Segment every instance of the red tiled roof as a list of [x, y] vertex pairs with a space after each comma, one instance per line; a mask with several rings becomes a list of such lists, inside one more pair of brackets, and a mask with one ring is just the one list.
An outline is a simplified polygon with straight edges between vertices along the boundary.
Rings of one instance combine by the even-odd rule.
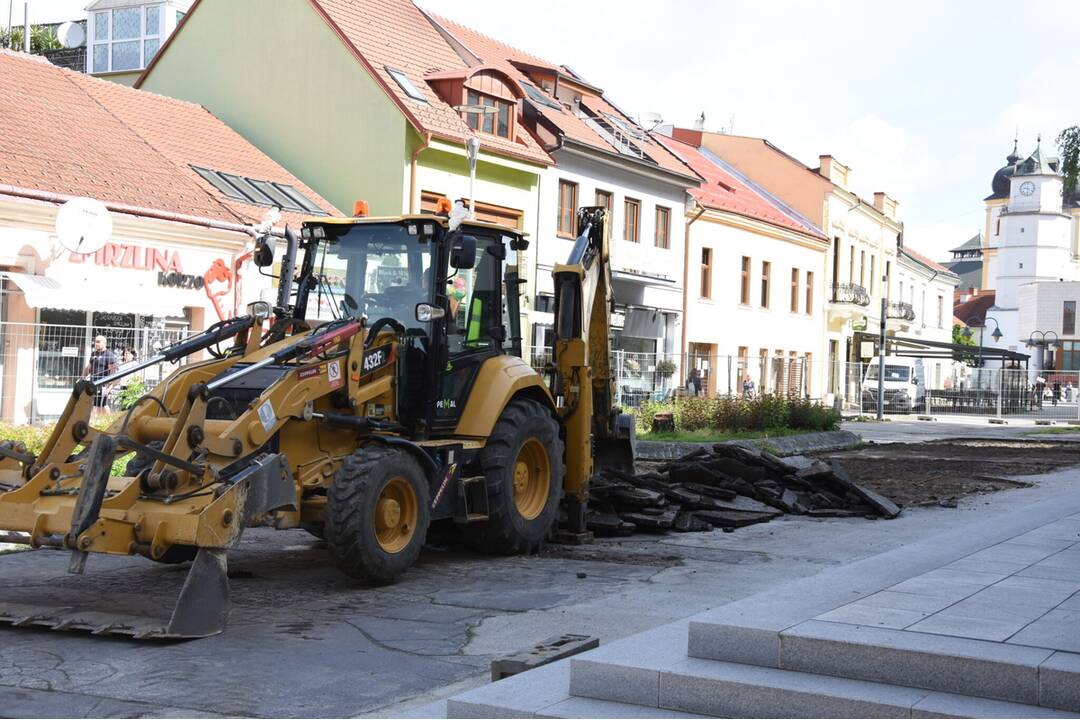
[[[339, 34], [419, 130], [429, 132], [438, 137], [462, 143], [472, 134], [457, 110], [442, 100], [425, 81], [425, 75], [436, 72], [468, 68], [467, 64], [420, 10], [409, 0], [309, 0]], [[484, 134], [481, 141], [487, 151], [547, 165], [552, 163], [550, 157], [528, 132], [522, 132], [517, 141]], [[386, 70], [386, 66], [402, 71], [426, 99], [425, 103], [411, 99]]]
[[658, 136], [658, 140], [704, 180], [700, 187], [688, 190], [698, 203], [709, 209], [727, 211], [820, 239], [828, 240], [822, 233], [797, 221], [769, 199], [709, 159], [695, 147], [686, 143], [663, 136]]
[[[336, 215], [332, 205], [200, 106], [135, 89], [54, 66], [40, 57], [0, 50], [0, 183], [20, 188], [69, 195], [92, 197], [103, 201], [239, 224], [259, 223], [268, 208], [229, 200], [189, 168], [190, 164], [253, 178], [292, 185], [321, 207]], [[282, 221], [298, 225], [302, 215], [283, 212]]]
[[903, 252], [919, 262], [938, 272], [953, 273], [953, 271], [919, 253], [906, 245], [903, 248]]
[[[517, 65], [530, 65], [566, 74], [564, 70], [543, 59], [517, 49], [467, 27], [445, 18], [433, 16], [435, 20], [466, 48], [485, 63], [496, 66], [518, 82], [525, 81], [535, 85]], [[585, 122], [564, 106], [557, 109], [538, 103], [533, 103], [541, 114], [562, 132], [564, 136], [593, 148], [607, 152], [617, 152], [608, 142]], [[646, 134], [643, 138], [633, 140], [656, 165], [667, 171], [687, 175], [687, 169], [659, 143]], [[622, 119], [633, 126], [637, 124], [603, 97], [586, 95], [582, 102], [593, 113], [605, 113]]]
[[979, 295], [954, 306], [953, 311], [954, 318], [963, 325], [979, 326], [984, 324], [987, 310], [994, 305], [996, 294], [992, 291], [981, 291]]

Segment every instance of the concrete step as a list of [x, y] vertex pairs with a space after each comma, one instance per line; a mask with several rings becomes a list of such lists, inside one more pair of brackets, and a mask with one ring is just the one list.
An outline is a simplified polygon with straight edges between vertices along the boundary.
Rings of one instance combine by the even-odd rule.
[[1040, 648], [939, 635], [818, 621], [808, 621], [780, 633], [780, 667], [784, 669], [887, 683], [1080, 712], [1080, 655]]
[[[862, 717], [875, 718], [908, 717], [943, 717], [1080, 718], [1080, 715], [1043, 707], [852, 679], [718, 661], [689, 658], [660, 669], [652, 663], [608, 664], [585, 656], [571, 662], [571, 690], [575, 695], [622, 703], [629, 694], [643, 699], [655, 686], [656, 700], [650, 712], [675, 711], [713, 717], [779, 717], [802, 718]], [[643, 682], [654, 673], [656, 684], [637, 696], [627, 680], [635, 676]]]
[[701, 718], [705, 716], [671, 710], [660, 709], [655, 702], [646, 706], [589, 698], [574, 697], [569, 694], [569, 661], [560, 661], [476, 688], [445, 701], [445, 717], [450, 718], [633, 718], [657, 718], [686, 719]]
[[693, 657], [864, 680], [1080, 712], [1080, 655], [1025, 646], [865, 626], [809, 620], [780, 631], [742, 626], [731, 618], [715, 623], [699, 620], [689, 623], [689, 653]]

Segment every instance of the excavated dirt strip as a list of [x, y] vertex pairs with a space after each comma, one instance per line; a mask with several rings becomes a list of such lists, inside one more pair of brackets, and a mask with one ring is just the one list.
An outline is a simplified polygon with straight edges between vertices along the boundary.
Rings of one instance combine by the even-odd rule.
[[959, 439], [910, 444], [904, 443], [874, 444], [851, 450], [822, 453], [815, 456], [840, 461], [853, 481], [877, 491], [903, 506], [949, 504], [958, 497], [1025, 486], [1031, 483], [1009, 478], [1042, 474], [1073, 465], [1080, 465], [1080, 443], [1026, 440]]

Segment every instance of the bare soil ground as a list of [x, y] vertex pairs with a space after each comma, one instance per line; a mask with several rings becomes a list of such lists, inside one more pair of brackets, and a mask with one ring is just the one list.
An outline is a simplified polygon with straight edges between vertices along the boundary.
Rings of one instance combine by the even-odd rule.
[[908, 444], [904, 443], [875, 444], [852, 450], [822, 453], [816, 456], [840, 461], [854, 481], [883, 494], [902, 506], [938, 505], [951, 506], [958, 497], [1027, 486], [1032, 483], [1010, 478], [1043, 474], [1072, 465], [1080, 465], [1080, 443], [1031, 440], [957, 439]]

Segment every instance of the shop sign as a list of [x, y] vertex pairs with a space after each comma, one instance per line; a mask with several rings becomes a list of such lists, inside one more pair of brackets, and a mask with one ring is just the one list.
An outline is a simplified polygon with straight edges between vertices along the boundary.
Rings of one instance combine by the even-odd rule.
[[183, 273], [179, 250], [161, 249], [130, 244], [110, 242], [92, 255], [83, 255], [72, 253], [68, 256], [72, 263], [84, 263], [91, 257], [93, 264], [100, 266], [144, 270], [158, 270], [165, 273]]
[[157, 272], [157, 284], [162, 287], [189, 289], [202, 289], [204, 285], [204, 278], [199, 276], [174, 272]]

